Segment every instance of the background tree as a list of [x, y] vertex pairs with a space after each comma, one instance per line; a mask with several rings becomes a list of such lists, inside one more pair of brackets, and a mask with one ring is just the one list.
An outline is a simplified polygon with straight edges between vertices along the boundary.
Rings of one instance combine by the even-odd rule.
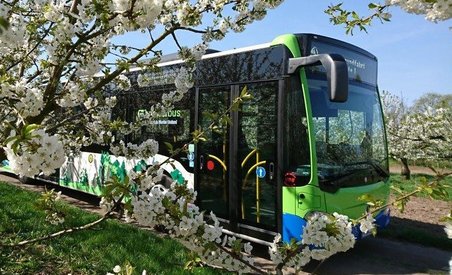
[[418, 113], [422, 113], [432, 109], [439, 109], [443, 108], [448, 109], [452, 108], [452, 94], [443, 94], [445, 95], [430, 92], [425, 94], [416, 100], [410, 108], [411, 112]]
[[440, 95], [432, 93], [427, 94], [415, 101], [413, 106], [407, 107], [402, 99], [387, 92], [383, 92], [383, 99], [390, 154], [395, 158], [401, 160], [402, 166], [402, 174], [409, 180], [410, 172], [408, 165], [408, 160], [423, 160], [430, 167], [436, 171], [438, 161], [450, 161], [452, 149], [451, 145], [452, 139], [452, 106], [451, 95]]
[[406, 179], [410, 179], [411, 173], [408, 163], [407, 153], [408, 149], [407, 147], [403, 146], [404, 142], [405, 136], [400, 133], [402, 128], [408, 112], [408, 108], [405, 101], [401, 98], [393, 95], [386, 91], [383, 91], [382, 97], [382, 101], [384, 109], [385, 122], [387, 133], [388, 145], [389, 153], [392, 158], [400, 160], [402, 166], [401, 173]]

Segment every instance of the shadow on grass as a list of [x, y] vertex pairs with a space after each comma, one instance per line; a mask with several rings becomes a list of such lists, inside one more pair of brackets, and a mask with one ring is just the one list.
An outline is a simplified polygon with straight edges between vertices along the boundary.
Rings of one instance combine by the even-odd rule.
[[436, 224], [432, 224], [419, 221], [396, 217], [392, 217], [388, 227], [378, 232], [379, 237], [389, 238], [393, 239], [406, 241], [449, 251], [452, 251], [452, 240], [448, 238], [444, 230], [444, 226]]

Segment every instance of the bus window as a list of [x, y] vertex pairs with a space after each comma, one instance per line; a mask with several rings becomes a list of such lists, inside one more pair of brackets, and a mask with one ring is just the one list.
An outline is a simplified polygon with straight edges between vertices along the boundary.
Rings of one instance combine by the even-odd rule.
[[[139, 144], [149, 139], [156, 139], [159, 143], [159, 154], [169, 156], [171, 155], [165, 143], [172, 144], [174, 149], [182, 147], [191, 140], [191, 132], [193, 128], [194, 108], [194, 96], [192, 92], [187, 92], [182, 99], [174, 104], [173, 108], [158, 116], [153, 116], [147, 125], [129, 135], [129, 141], [135, 144]], [[128, 121], [135, 121], [148, 115], [152, 107], [161, 101], [162, 95], [172, 90], [172, 86], [166, 89], [155, 91], [148, 88], [140, 90], [136, 92], [128, 94], [129, 98], [129, 108]], [[184, 166], [188, 169], [189, 166], [186, 157], [186, 153], [182, 153], [178, 156], [188, 164]]]
[[305, 104], [302, 91], [301, 90], [300, 80], [298, 76], [294, 76], [287, 82], [287, 86], [285, 102], [285, 128], [284, 142], [285, 162], [284, 167], [286, 167], [285, 176], [285, 184], [291, 186], [299, 186], [307, 184], [309, 182], [311, 169], [310, 164], [310, 150], [308, 138], [308, 128], [306, 114]]
[[[230, 171], [229, 162], [229, 125], [222, 123], [218, 123], [217, 119], [227, 110], [230, 103], [230, 96], [231, 90], [230, 86], [222, 86], [224, 87], [202, 88], [199, 89], [199, 113], [198, 124], [204, 132], [206, 140], [197, 143], [198, 167], [196, 176], [197, 181], [198, 202], [202, 210], [212, 211], [219, 217], [229, 219], [229, 182], [228, 171]], [[209, 129], [209, 126], [213, 123], [217, 124], [215, 130]]]

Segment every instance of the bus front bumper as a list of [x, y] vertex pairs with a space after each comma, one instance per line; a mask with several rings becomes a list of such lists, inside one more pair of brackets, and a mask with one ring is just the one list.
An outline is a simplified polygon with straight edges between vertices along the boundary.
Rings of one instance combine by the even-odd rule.
[[[283, 242], [288, 243], [293, 239], [299, 242], [302, 238], [303, 230], [307, 223], [306, 220], [298, 216], [291, 214], [283, 214], [282, 237]], [[389, 224], [390, 220], [390, 212], [389, 208], [384, 210], [383, 210], [376, 215], [374, 224], [376, 225], [377, 229], [383, 229]], [[371, 235], [371, 232], [364, 233], [359, 229], [359, 225], [355, 225], [352, 229], [352, 232], [356, 240], [359, 240], [368, 236]]]

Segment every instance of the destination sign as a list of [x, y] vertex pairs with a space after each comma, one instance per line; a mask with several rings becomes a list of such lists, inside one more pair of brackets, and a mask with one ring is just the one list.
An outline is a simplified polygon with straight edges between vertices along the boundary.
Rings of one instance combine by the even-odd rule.
[[347, 63], [348, 69], [349, 79], [359, 82], [363, 82], [375, 86], [377, 77], [377, 64], [376, 60], [370, 57], [355, 51], [337, 45], [325, 43], [317, 40], [312, 40], [311, 48], [310, 53], [312, 55], [329, 53], [330, 54], [338, 54], [344, 57]]

